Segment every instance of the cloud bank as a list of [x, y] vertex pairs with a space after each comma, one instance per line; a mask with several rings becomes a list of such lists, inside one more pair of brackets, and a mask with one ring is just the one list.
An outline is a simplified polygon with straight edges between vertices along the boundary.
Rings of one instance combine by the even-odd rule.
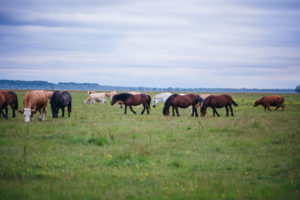
[[205, 1], [186, 0], [186, 1], [171, 0], [155, 1], [120, 0], [110, 1], [74, 1], [62, 0], [58, 2], [29, 0], [20, 2], [15, 0], [5, 1], [0, 1], [0, 79], [43, 80], [54, 82], [68, 81], [85, 82], [94, 82], [107, 85], [140, 86], [157, 87], [226, 87], [239, 88], [243, 87], [254, 88], [293, 88], [299, 83], [300, 69], [300, 3], [292, 0], [282, 1], [239, 1], [231, 0], [226, 2], [217, 0]]

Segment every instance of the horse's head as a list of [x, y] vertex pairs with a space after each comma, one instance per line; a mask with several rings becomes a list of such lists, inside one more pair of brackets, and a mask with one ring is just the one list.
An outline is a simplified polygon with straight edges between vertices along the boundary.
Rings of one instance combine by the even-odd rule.
[[111, 105], [113, 105], [118, 101], [116, 97], [115, 99], [115, 96], [112, 98]]
[[153, 101], [153, 107], [156, 107], [157, 101], [157, 100], [154, 96]]
[[165, 116], [169, 116], [169, 109], [165, 108], [163, 110], [163, 115]]
[[206, 106], [202, 105], [201, 110], [200, 108], [201, 116], [203, 116], [203, 118], [206, 114], [206, 110], [207, 110]]

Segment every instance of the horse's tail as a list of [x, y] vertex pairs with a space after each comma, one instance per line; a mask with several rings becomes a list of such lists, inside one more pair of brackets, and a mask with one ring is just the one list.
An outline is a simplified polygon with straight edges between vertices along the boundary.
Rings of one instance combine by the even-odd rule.
[[169, 109], [171, 103], [171, 99], [172, 101], [177, 95], [178, 97], [178, 94], [174, 94], [169, 97], [168, 98], [165, 103], [164, 106], [163, 110], [163, 114], [165, 115], [169, 114], [167, 112]]
[[232, 102], [234, 106], [238, 106], [238, 105], [232, 98]]
[[148, 98], [148, 102], [147, 102], [149, 110], [151, 107], [151, 97], [148, 95], [147, 94]]
[[15, 103], [15, 109], [18, 110], [18, 98], [16, 96]]

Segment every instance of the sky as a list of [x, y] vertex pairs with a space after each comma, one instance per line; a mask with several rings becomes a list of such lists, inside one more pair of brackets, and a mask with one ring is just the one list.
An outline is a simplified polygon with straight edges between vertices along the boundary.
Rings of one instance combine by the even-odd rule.
[[0, 0], [0, 79], [21, 80], [42, 80], [56, 83], [61, 82], [98, 83], [102, 85], [126, 86], [163, 87], [196, 88], [202, 87], [211, 88], [295, 88], [300, 82], [300, 0], [210, 0], [206, 1], [196, 0], [64, 0]]

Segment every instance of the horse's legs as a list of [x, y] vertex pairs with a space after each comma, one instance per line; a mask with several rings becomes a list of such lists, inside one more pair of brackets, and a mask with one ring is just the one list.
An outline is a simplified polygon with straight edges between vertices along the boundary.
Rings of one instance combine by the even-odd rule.
[[127, 105], [125, 105], [125, 109], [124, 114], [128, 113], [127, 112]]
[[174, 110], [174, 106], [172, 106], [172, 115], [175, 116]]
[[[214, 113], [217, 114], [218, 117], [220, 117], [220, 116], [217, 111], [215, 107], [213, 107]], [[215, 115], [214, 114], [214, 116], [215, 116]]]
[[226, 112], [226, 117], [228, 117], [228, 113], [229, 111], [228, 106], [225, 106]]
[[72, 106], [71, 101], [68, 105], [68, 117], [70, 117], [71, 109], [71, 104]]
[[194, 107], [193, 105], [191, 110], [189, 107], [189, 109], [191, 112], [191, 116], [194, 116], [195, 112], [194, 114]]
[[129, 107], [131, 111], [135, 114], [137, 113], [133, 110], [131, 104]]
[[144, 112], [146, 108], [144, 104], [143, 105], [143, 109], [141, 113], [143, 115]]
[[65, 111], [64, 107], [60, 108], [62, 109], [62, 117], [64, 117], [64, 113]]
[[197, 118], [198, 116], [198, 114], [196, 106], [192, 109], [194, 109], [195, 115]]
[[231, 113], [232, 118], [234, 115], [233, 110], [231, 105], [229, 105], [229, 106]]
[[6, 104], [5, 109], [5, 114], [6, 114], [5, 118], [8, 119], [8, 106]]
[[178, 107], [175, 107], [176, 112], [178, 117], [180, 116], [178, 111]]

